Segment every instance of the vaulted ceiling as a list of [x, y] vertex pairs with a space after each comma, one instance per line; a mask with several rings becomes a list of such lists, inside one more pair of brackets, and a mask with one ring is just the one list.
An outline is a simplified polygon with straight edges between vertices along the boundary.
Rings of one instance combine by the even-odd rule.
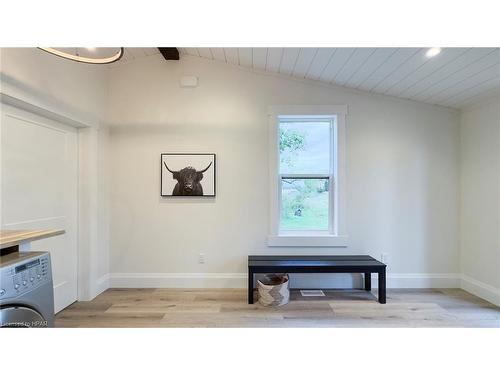
[[[265, 71], [346, 87], [434, 104], [456, 108], [461, 108], [490, 97], [500, 95], [500, 48], [443, 48], [440, 54], [430, 58], [426, 56], [427, 48], [179, 48], [181, 55], [190, 55], [240, 66], [259, 71]], [[125, 48], [124, 62], [140, 57], [158, 53], [154, 48]]]

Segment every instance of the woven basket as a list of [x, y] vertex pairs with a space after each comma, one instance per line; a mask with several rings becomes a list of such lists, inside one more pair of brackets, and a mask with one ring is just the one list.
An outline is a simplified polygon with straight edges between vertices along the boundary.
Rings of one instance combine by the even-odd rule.
[[261, 279], [257, 281], [259, 297], [259, 301], [262, 305], [267, 306], [280, 306], [288, 303], [290, 298], [289, 285], [289, 277], [287, 274], [283, 275], [276, 275], [272, 274], [270, 275], [266, 275]]

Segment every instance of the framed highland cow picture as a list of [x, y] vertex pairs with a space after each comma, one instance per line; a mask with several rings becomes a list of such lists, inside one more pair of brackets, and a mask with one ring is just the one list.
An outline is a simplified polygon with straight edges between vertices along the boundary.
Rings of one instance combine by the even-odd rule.
[[209, 154], [167, 153], [161, 153], [161, 197], [178, 196], [197, 196], [214, 197], [216, 184], [216, 154]]

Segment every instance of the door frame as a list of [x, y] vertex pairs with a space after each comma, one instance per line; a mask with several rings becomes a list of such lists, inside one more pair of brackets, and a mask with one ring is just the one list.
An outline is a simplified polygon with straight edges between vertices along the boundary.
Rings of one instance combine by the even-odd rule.
[[[96, 123], [83, 122], [18, 98], [0, 92], [0, 104], [9, 106], [75, 128], [77, 132], [77, 166], [78, 170], [77, 195], [77, 301], [90, 301], [109, 287], [108, 272], [103, 275], [99, 275], [99, 270], [101, 265], [99, 240], [100, 222], [98, 193], [99, 195], [99, 161], [98, 157], [100, 124], [96, 119]], [[107, 257], [108, 249], [106, 244], [103, 249]], [[28, 249], [25, 246], [22, 250]]]

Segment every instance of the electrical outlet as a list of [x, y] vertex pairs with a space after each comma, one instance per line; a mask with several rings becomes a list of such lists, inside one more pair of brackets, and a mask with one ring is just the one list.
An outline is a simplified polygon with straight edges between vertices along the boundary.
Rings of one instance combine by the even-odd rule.
[[205, 254], [203, 253], [199, 253], [198, 263], [200, 264], [204, 264], [205, 262]]
[[381, 253], [381, 262], [385, 264], [387, 264], [389, 256], [388, 253]]

